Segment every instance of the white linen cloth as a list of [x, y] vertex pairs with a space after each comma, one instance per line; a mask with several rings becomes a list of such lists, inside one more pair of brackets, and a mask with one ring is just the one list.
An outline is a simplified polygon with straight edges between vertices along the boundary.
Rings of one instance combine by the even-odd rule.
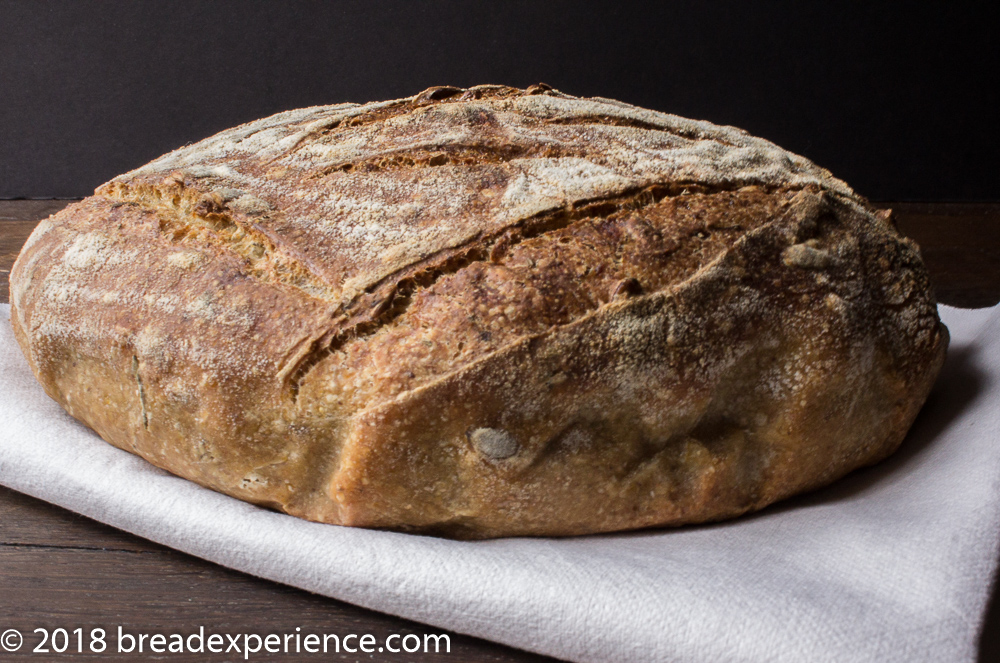
[[50, 400], [34, 379], [13, 338], [7, 306], [0, 307], [0, 483], [138, 535], [225, 566], [394, 615], [574, 661], [773, 662], [973, 662], [1000, 538], [1000, 307], [972, 311], [940, 307], [953, 339], [942, 377], [899, 453], [883, 464], [856, 473], [826, 489], [731, 522], [682, 529], [560, 539], [509, 539], [469, 542], [317, 524], [254, 507], [169, 474], [107, 444]]

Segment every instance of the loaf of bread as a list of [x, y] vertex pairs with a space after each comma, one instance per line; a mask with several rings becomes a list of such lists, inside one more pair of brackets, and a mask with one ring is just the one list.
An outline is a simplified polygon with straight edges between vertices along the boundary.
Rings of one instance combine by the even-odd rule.
[[177, 150], [101, 186], [92, 196], [39, 223], [11, 272], [12, 320], [18, 341], [45, 392], [107, 441], [187, 479], [247, 501], [320, 522], [475, 538], [515, 535], [568, 535], [719, 520], [752, 511], [884, 458], [899, 446], [942, 365], [948, 340], [916, 244], [898, 234], [891, 219], [821, 167], [741, 130], [656, 112], [601, 98], [576, 98], [541, 85], [522, 90], [503, 86], [439, 87], [402, 100], [297, 109], [243, 125]]

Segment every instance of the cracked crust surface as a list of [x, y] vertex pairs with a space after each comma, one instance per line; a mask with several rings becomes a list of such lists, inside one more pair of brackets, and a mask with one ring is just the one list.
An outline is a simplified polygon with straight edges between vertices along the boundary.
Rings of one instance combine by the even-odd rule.
[[312, 520], [468, 537], [575, 534], [714, 520], [753, 510], [885, 457], [900, 444], [940, 368], [948, 341], [917, 248], [848, 186], [805, 159], [743, 132], [597, 98], [581, 100], [545, 87], [433, 88], [409, 99], [293, 110], [228, 130], [112, 180], [87, 199], [42, 222], [25, 245], [11, 275], [12, 320], [19, 343], [46, 392], [112, 444], [213, 489]]

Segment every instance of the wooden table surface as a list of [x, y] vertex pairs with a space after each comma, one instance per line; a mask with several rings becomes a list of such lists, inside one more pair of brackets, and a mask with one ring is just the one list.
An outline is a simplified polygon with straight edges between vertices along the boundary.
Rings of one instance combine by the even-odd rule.
[[[53, 655], [28, 654], [40, 636], [33, 634], [34, 628], [66, 629], [120, 626], [127, 632], [190, 633], [202, 625], [208, 633], [294, 633], [297, 626], [306, 632], [374, 634], [380, 644], [388, 634], [434, 634], [446, 632], [242, 574], [127, 534], [60, 508], [0, 487], [0, 631], [15, 627], [25, 635], [25, 645], [14, 658], [41, 660]], [[946, 203], [892, 203], [901, 231], [919, 242], [940, 302], [963, 307], [990, 306], [1000, 301], [1000, 204]], [[9, 270], [18, 252], [37, 222], [71, 201], [0, 201], [0, 301], [7, 302]], [[336, 654], [311, 660], [409, 661], [446, 660], [503, 662], [555, 660], [451, 632], [451, 654]], [[980, 646], [980, 663], [1000, 661], [1000, 600], [993, 596]], [[233, 655], [174, 654], [162, 656], [172, 661], [235, 661]], [[295, 660], [295, 655], [259, 656], [255, 660]], [[99, 656], [73, 655], [82, 658], [108, 658], [107, 654]]]

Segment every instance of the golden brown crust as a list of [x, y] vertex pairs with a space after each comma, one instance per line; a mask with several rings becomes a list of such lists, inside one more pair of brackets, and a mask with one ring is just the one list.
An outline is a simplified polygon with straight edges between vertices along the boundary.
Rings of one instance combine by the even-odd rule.
[[574, 534], [718, 519], [755, 509], [883, 458], [900, 444], [940, 368], [947, 342], [917, 249], [848, 187], [806, 160], [742, 132], [598, 99], [577, 99], [546, 88], [433, 88], [407, 100], [295, 110], [224, 132], [113, 180], [40, 225], [20, 255], [11, 277], [12, 319], [18, 339], [46, 392], [108, 441], [205, 486], [316, 521], [476, 537], [516, 534]]

